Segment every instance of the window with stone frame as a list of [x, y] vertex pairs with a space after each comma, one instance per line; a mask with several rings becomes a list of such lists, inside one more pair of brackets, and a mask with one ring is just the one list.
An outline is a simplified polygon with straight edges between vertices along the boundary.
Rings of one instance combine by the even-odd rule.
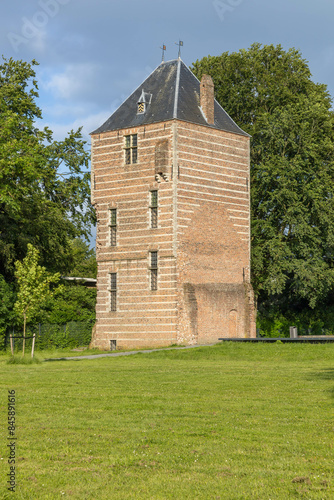
[[138, 139], [137, 134], [133, 134], [129, 135], [125, 135], [125, 143], [124, 147], [125, 155], [125, 164], [135, 164], [137, 163], [138, 155]]

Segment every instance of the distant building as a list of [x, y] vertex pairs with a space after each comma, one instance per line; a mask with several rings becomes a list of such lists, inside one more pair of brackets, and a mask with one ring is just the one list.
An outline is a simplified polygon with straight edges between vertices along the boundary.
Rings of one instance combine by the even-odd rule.
[[249, 181], [249, 136], [236, 125], [214, 98], [212, 77], [204, 75], [200, 83], [180, 58], [166, 62], [162, 62], [104, 124], [92, 133], [92, 199], [97, 215], [97, 320], [92, 345], [101, 348], [159, 346], [176, 343], [183, 344], [211, 343], [222, 337], [255, 337], [254, 301], [250, 280], [250, 204]]

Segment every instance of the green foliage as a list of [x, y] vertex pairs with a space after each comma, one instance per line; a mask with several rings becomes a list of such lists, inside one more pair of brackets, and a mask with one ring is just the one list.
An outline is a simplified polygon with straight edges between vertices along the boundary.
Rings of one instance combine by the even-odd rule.
[[[91, 343], [92, 329], [94, 321], [90, 320], [78, 322], [71, 321], [66, 324], [60, 324], [42, 323], [28, 328], [29, 336], [36, 335], [36, 342], [35, 344], [36, 350], [65, 349], [72, 349], [78, 347], [87, 346]], [[16, 339], [16, 352], [20, 349], [22, 342]], [[26, 341], [28, 349], [31, 345], [31, 339]]]
[[62, 324], [71, 321], [78, 321], [95, 320], [96, 289], [92, 288], [86, 288], [85, 286], [78, 284], [70, 284], [66, 283], [59, 294], [48, 302], [49, 311], [44, 311], [44, 317], [48, 322]]
[[88, 346], [91, 341], [93, 322], [88, 320], [89, 321], [76, 322], [72, 321], [65, 325], [55, 324], [45, 324], [41, 325], [41, 335], [36, 337], [36, 349], [40, 350], [64, 348], [68, 348], [72, 349], [77, 347]]
[[[48, 286], [52, 281], [46, 270], [74, 276], [96, 277], [96, 261], [94, 253], [78, 236], [88, 237], [90, 224], [94, 221], [94, 215], [90, 202], [90, 175], [88, 171], [89, 156], [80, 130], [71, 131], [63, 141], [53, 141], [52, 131], [46, 127], [40, 130], [36, 127], [36, 119], [42, 118], [42, 113], [36, 102], [38, 97], [38, 88], [34, 68], [36, 61], [29, 63], [4, 58], [0, 67], [0, 276], [0, 290], [2, 298], [0, 304], [0, 343], [3, 342], [5, 329], [12, 325], [14, 294], [9, 284], [14, 280], [14, 274], [20, 275], [19, 292], [13, 315], [23, 317], [23, 322], [44, 320], [62, 323], [77, 320], [83, 321], [95, 317], [95, 290], [87, 290], [82, 287], [70, 287], [58, 288], [59, 296], [47, 293]], [[38, 250], [41, 267], [34, 260], [35, 278], [28, 264], [24, 271], [18, 263], [15, 270], [14, 262], [23, 260], [31, 245]], [[34, 286], [39, 279], [45, 279], [44, 285]], [[26, 273], [26, 282], [22, 281], [22, 272]]]
[[[72, 349], [74, 348], [87, 346], [91, 343], [92, 329], [95, 322], [91, 320], [77, 322], [71, 321], [66, 324], [56, 324], [46, 323], [31, 325], [27, 326], [27, 338], [25, 341], [25, 346], [27, 350], [31, 349], [32, 341], [32, 337], [35, 333], [35, 350], [40, 351], [59, 349]], [[23, 343], [23, 339], [16, 338], [15, 343], [14, 352], [18, 352], [22, 349]], [[7, 336], [7, 350], [9, 345], [9, 340]]]
[[58, 283], [60, 277], [59, 273], [53, 274], [48, 273], [45, 268], [38, 264], [39, 256], [38, 250], [28, 243], [28, 251], [26, 256], [22, 262], [18, 261], [15, 262], [15, 274], [18, 286], [17, 299], [14, 305], [14, 313], [16, 314], [18, 322], [23, 323], [23, 334], [25, 338], [26, 323], [32, 320], [39, 311], [41, 306], [46, 300], [47, 296], [51, 296], [54, 292], [50, 291], [50, 285]]
[[[88, 288], [79, 282], [64, 282], [64, 285], [56, 295], [50, 297], [41, 311], [40, 320], [42, 322], [62, 324], [74, 321], [79, 322], [91, 320], [95, 321], [96, 288]], [[69, 276], [73, 277], [96, 278], [97, 267], [95, 253], [83, 240], [76, 239], [71, 241], [71, 266], [69, 270]]]
[[[294, 323], [290, 323], [288, 319], [281, 314], [277, 313], [276, 315], [273, 314], [269, 316], [261, 316], [258, 312], [257, 319], [257, 327], [259, 336], [264, 337], [289, 337], [289, 326], [298, 326]], [[297, 332], [300, 333], [300, 331]]]
[[71, 266], [69, 270], [69, 276], [75, 277], [96, 278], [97, 272], [97, 266], [95, 253], [95, 249], [90, 249], [87, 243], [80, 238], [76, 238], [70, 242], [72, 258]]
[[90, 193], [88, 165], [89, 155], [85, 148], [86, 143], [82, 139], [81, 130], [71, 131], [63, 141], [53, 141], [52, 131], [46, 127], [42, 131], [36, 128], [35, 120], [42, 117], [42, 113], [36, 103], [38, 91], [34, 68], [36, 61], [29, 63], [3, 59], [0, 69], [0, 262], [0, 272], [9, 280], [13, 279], [14, 268], [13, 264], [15, 260], [21, 260], [26, 253], [28, 243], [33, 244], [40, 252], [42, 263], [52, 271], [64, 272], [69, 268], [71, 260], [70, 239], [82, 235], [87, 236], [89, 232], [88, 228], [94, 220], [92, 208], [89, 201]]
[[290, 305], [304, 303], [312, 308], [325, 300], [334, 287], [334, 143], [332, 102], [325, 85], [313, 83], [307, 63], [295, 48], [285, 52], [281, 46], [253, 44], [249, 49], [230, 54], [226, 52], [216, 57], [208, 56], [194, 63], [193, 70], [199, 79], [206, 72], [214, 79], [216, 98], [239, 125], [251, 135], [252, 271], [252, 284], [260, 301], [278, 294]]
[[289, 337], [289, 326], [297, 326], [299, 335], [334, 335], [334, 307], [327, 305], [321, 308], [320, 306], [313, 310], [309, 308], [304, 308], [296, 311], [293, 307], [285, 310], [272, 304], [270, 308], [261, 306], [257, 315], [257, 327], [260, 336], [269, 337]]
[[4, 281], [4, 277], [0, 274], [0, 350], [4, 348], [6, 333], [9, 324], [11, 324], [13, 317], [12, 311], [15, 299], [15, 294], [12, 286]]

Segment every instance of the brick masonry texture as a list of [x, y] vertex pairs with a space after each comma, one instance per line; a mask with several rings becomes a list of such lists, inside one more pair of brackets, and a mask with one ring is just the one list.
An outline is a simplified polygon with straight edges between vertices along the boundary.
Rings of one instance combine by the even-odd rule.
[[[249, 137], [175, 119], [168, 121], [92, 135], [92, 199], [97, 215], [97, 240], [96, 247], [98, 266], [97, 291], [97, 319], [91, 346], [110, 349], [110, 340], [116, 340], [117, 347], [126, 348], [215, 342], [220, 337], [255, 337], [254, 303], [250, 280]], [[125, 165], [125, 136], [134, 134], [138, 136], [138, 163]], [[151, 290], [150, 252], [158, 252], [158, 279], [157, 290]], [[151, 228], [151, 190], [158, 190], [158, 223], [156, 228]], [[116, 246], [110, 246], [110, 209], [117, 209]], [[111, 311], [111, 273], [117, 273], [116, 311]]]

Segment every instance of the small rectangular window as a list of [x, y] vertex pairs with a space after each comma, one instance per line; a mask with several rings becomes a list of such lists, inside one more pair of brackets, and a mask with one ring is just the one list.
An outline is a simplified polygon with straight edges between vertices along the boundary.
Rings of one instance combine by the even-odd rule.
[[110, 246], [116, 246], [117, 242], [117, 209], [110, 209], [109, 213], [110, 219], [109, 227], [110, 235]]
[[129, 135], [125, 136], [125, 162], [126, 164], [137, 163], [138, 154], [137, 151], [137, 145], [138, 141], [137, 138], [137, 134], [131, 134], [133, 135]]
[[159, 191], [155, 190], [150, 192], [150, 227], [153, 228], [157, 228], [158, 226], [158, 192]]
[[117, 341], [113, 339], [111, 340], [110, 341], [110, 350], [116, 350], [117, 345]]
[[157, 290], [158, 280], [158, 252], [156, 251], [152, 251], [154, 252], [150, 252], [150, 286], [151, 290]]
[[110, 310], [112, 311], [116, 311], [117, 309], [117, 273], [110, 273]]

